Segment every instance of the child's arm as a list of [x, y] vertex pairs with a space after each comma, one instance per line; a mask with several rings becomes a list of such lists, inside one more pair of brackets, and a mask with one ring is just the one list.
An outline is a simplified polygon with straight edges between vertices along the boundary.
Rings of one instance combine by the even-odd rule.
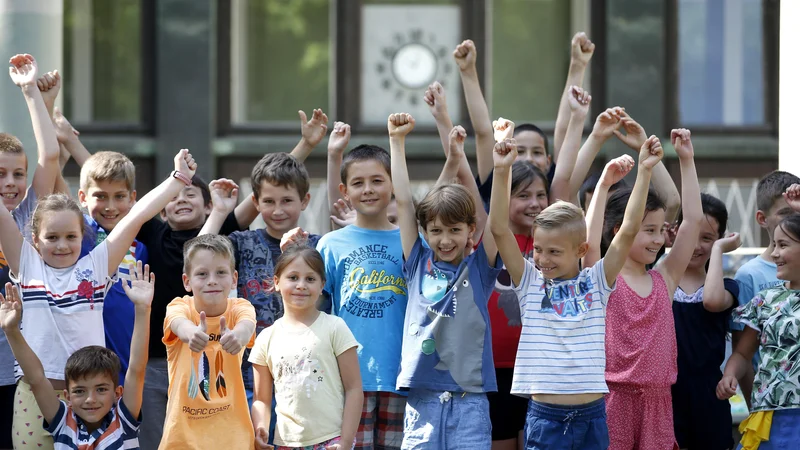
[[686, 129], [674, 129], [671, 134], [672, 141], [680, 161], [682, 188], [682, 201], [683, 219], [672, 247], [666, 257], [656, 265], [656, 269], [664, 276], [671, 293], [675, 290], [687, 267], [696, 246], [699, 236], [701, 222], [704, 217], [700, 195], [700, 188], [693, 158], [694, 155], [690, 131]]
[[[662, 161], [654, 168], [652, 176], [652, 184], [656, 192], [666, 204], [666, 222], [673, 223], [677, 217], [681, 204], [681, 200], [680, 195], [671, 176]], [[638, 151], [647, 138], [644, 128], [634, 120], [623, 110], [621, 113], [621, 123], [625, 133], [624, 135], [618, 130], [613, 131], [615, 135], [632, 150]]]
[[466, 132], [463, 127], [459, 125], [452, 128], [443, 140], [448, 142], [448, 150], [446, 153], [446, 160], [444, 166], [436, 184], [449, 184], [458, 178], [458, 174], [462, 161], [466, 158], [464, 154], [463, 148], [466, 137]]
[[5, 284], [6, 298], [0, 293], [0, 327], [4, 331], [15, 358], [18, 362], [24, 374], [26, 380], [30, 386], [43, 417], [48, 423], [52, 423], [60, 407], [60, 401], [53, 393], [54, 389], [51, 383], [45, 375], [44, 369], [40, 360], [30, 347], [23, 336], [19, 327], [22, 311], [22, 301], [17, 288], [10, 283]]
[[211, 182], [209, 186], [212, 202], [212, 210], [200, 232], [199, 235], [210, 234], [218, 234], [220, 229], [228, 216], [237, 206], [239, 187], [233, 180], [223, 178]]
[[514, 236], [509, 227], [509, 214], [511, 171], [512, 166], [517, 156], [517, 147], [514, 139], [496, 143], [494, 150], [494, 172], [490, 204], [489, 221], [490, 232], [496, 243], [497, 248], [514, 285], [520, 284], [524, 271], [524, 259]]
[[586, 178], [596, 157], [604, 143], [612, 136], [614, 131], [620, 126], [620, 114], [623, 108], [617, 107], [607, 109], [597, 117], [592, 131], [586, 141], [580, 149], [577, 158], [572, 174], [569, 181], [569, 199], [576, 199], [581, 186], [583, 182]]
[[720, 312], [725, 311], [733, 306], [737, 301], [730, 292], [726, 290], [724, 285], [723, 264], [723, 254], [734, 250], [741, 246], [741, 240], [738, 233], [732, 233], [724, 238], [716, 240], [713, 245], [707, 273], [703, 290], [703, 305], [705, 309], [711, 312]]
[[61, 77], [57, 69], [53, 71], [45, 73], [41, 77], [37, 79], [36, 83], [41, 93], [49, 116], [53, 117], [55, 102], [61, 87]]
[[[141, 226], [161, 211], [171, 199], [175, 197], [186, 184], [175, 176], [171, 176], [149, 192], [141, 199], [136, 202], [128, 214], [122, 219], [108, 236], [106, 240], [108, 248], [108, 268], [109, 274], [115, 273], [122, 260], [127, 253]], [[186, 149], [182, 149], [174, 158], [175, 166], [175, 171], [187, 180], [191, 180], [196, 170], [197, 166], [191, 154]]]
[[223, 350], [237, 356], [248, 343], [255, 332], [256, 324], [251, 320], [239, 320], [232, 331], [227, 328], [225, 316], [220, 317], [220, 344]]
[[582, 135], [583, 125], [592, 97], [584, 90], [576, 86], [572, 86], [568, 100], [571, 113], [562, 151], [560, 152], [550, 190], [550, 202], [552, 203], [558, 200], [563, 200], [577, 204], [577, 198], [573, 199], [569, 192], [570, 186], [570, 181], [576, 161]]
[[583, 267], [592, 267], [601, 257], [601, 244], [604, 220], [604, 215], [610, 187], [622, 179], [631, 171], [634, 166], [635, 162], [629, 155], [623, 155], [608, 162], [605, 167], [592, 196], [592, 199], [588, 208], [586, 217], [588, 250], [583, 259]]
[[301, 110], [298, 111], [301, 123], [301, 139], [291, 153], [299, 162], [303, 163], [313, 150], [321, 141], [327, 133], [328, 116], [320, 109], [314, 109], [312, 115], [312, 119], [308, 120], [305, 112]]
[[752, 367], [752, 359], [759, 347], [759, 336], [757, 330], [745, 325], [745, 329], [741, 333], [741, 337], [733, 352], [725, 365], [723, 376], [717, 386], [717, 398], [721, 400], [725, 400], [736, 394], [736, 390], [740, 379], [747, 373], [748, 367]]
[[630, 249], [638, 232], [645, 214], [645, 209], [651, 176], [653, 169], [663, 157], [663, 149], [659, 140], [656, 136], [651, 136], [643, 145], [639, 154], [639, 161], [637, 177], [626, 208], [621, 226], [611, 242], [603, 260], [604, 271], [607, 284], [613, 286], [619, 273], [627, 260]]
[[794, 212], [800, 212], [800, 184], [793, 184], [784, 192], [783, 196], [787, 203]]
[[129, 363], [125, 378], [125, 388], [123, 392], [123, 402], [133, 417], [138, 417], [141, 409], [145, 372], [148, 359], [149, 330], [151, 307], [154, 292], [155, 274], [151, 273], [148, 264], [143, 267], [141, 261], [137, 261], [136, 265], [130, 264], [130, 286], [127, 280], [122, 280], [122, 286], [128, 298], [135, 306], [134, 325], [131, 341]]
[[202, 352], [207, 345], [209, 337], [207, 331], [206, 317], [205, 312], [200, 312], [200, 324], [196, 325], [187, 318], [175, 318], [170, 324], [170, 328], [177, 338], [189, 346], [191, 351], [196, 352]]
[[419, 227], [416, 219], [411, 188], [405, 156], [405, 137], [414, 127], [415, 121], [411, 115], [406, 113], [398, 113], [389, 115], [388, 122], [388, 128], [390, 140], [391, 166], [391, 173], [398, 213], [398, 223], [400, 230], [404, 258], [408, 259], [415, 243], [419, 236], [418, 231]]
[[429, 106], [430, 111], [436, 122], [437, 129], [445, 156], [449, 154], [449, 133], [453, 128], [453, 124], [448, 112], [445, 93], [443, 88], [440, 83], [437, 81], [430, 85], [424, 94], [423, 99]]
[[32, 186], [36, 194], [40, 198], [53, 192], [56, 179], [60, 171], [59, 164], [60, 149], [52, 123], [37, 84], [37, 74], [38, 68], [35, 60], [30, 54], [18, 54], [11, 58], [9, 73], [12, 80], [23, 92], [31, 118], [33, 129], [37, 144], [38, 162], [32, 181]]
[[476, 137], [476, 148], [478, 175], [481, 183], [485, 182], [492, 169], [492, 150], [494, 143], [492, 124], [487, 105], [481, 90], [476, 64], [477, 50], [472, 40], [465, 40], [452, 52], [459, 68], [468, 111]]
[[251, 409], [251, 417], [255, 433], [255, 442], [256, 450], [262, 450], [273, 449], [268, 443], [268, 435], [270, 427], [271, 415], [271, 409], [273, 393], [273, 378], [268, 367], [253, 363], [254, 387], [253, 403]]
[[82, 167], [85, 162], [92, 154], [84, 147], [79, 138], [80, 133], [74, 129], [68, 120], [62, 113], [59, 108], [55, 108], [53, 115], [53, 123], [56, 129], [57, 137], [59, 141], [79, 166]]
[[338, 445], [332, 447], [344, 450], [349, 450], [353, 445], [360, 420], [363, 406], [363, 391], [359, 363], [356, 348], [354, 347], [347, 350], [337, 357], [337, 360], [345, 395], [345, 400], [342, 424], [341, 439]]
[[579, 32], [573, 37], [571, 45], [571, 59], [565, 87], [560, 102], [555, 126], [554, 139], [553, 161], [558, 161], [558, 157], [567, 132], [567, 126], [570, 120], [570, 112], [569, 99], [571, 86], [582, 86], [585, 73], [594, 51], [595, 46], [588, 38], [584, 32]]
[[[341, 167], [343, 158], [343, 154], [351, 138], [351, 126], [342, 122], [335, 122], [328, 143], [327, 180], [327, 190], [329, 213], [333, 213], [332, 209], [337, 202], [342, 199], [339, 187], [341, 183]], [[332, 219], [332, 229], [339, 228], [338, 223]]]
[[0, 207], [0, 248], [9, 267], [11, 273], [19, 275], [19, 266], [23, 242], [23, 237], [19, 229], [17, 224], [12, 215], [5, 207]]

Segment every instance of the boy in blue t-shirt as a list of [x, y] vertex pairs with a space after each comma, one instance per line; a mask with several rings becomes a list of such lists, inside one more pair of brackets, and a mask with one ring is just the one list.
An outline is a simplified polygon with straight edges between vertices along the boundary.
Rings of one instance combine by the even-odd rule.
[[[487, 233], [473, 253], [473, 242], [480, 239], [486, 220], [477, 186], [466, 162], [462, 147], [467, 134], [460, 125], [452, 129], [448, 137], [448, 158], [438, 183], [414, 209], [404, 149], [405, 136], [414, 128], [414, 120], [409, 114], [391, 114], [388, 121], [391, 152], [391, 164], [409, 295], [404, 327], [401, 371], [397, 381], [398, 388], [410, 390], [405, 415], [403, 448], [426, 448], [451, 449], [491, 447], [491, 429], [487, 393], [498, 390], [493, 362], [488, 302], [502, 265], [493, 236]], [[440, 181], [456, 178], [469, 187]], [[424, 246], [418, 231], [420, 227], [429, 246]]]

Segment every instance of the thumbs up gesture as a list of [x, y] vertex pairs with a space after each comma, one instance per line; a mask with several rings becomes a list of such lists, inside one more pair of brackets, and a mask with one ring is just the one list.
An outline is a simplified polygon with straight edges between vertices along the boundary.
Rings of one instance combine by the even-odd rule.
[[204, 350], [209, 341], [209, 337], [207, 333], [206, 316], [205, 312], [200, 312], [200, 323], [190, 335], [188, 343], [192, 352], [200, 352]]
[[220, 319], [220, 344], [224, 351], [237, 356], [246, 343], [237, 334], [234, 330], [228, 329], [224, 315]]

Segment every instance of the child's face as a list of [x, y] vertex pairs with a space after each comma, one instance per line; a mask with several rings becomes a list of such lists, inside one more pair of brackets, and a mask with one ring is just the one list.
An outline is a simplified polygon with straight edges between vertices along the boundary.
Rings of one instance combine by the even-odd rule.
[[288, 232], [297, 226], [301, 214], [306, 208], [310, 199], [310, 195], [308, 192], [302, 199], [297, 189], [291, 186], [286, 187], [272, 184], [264, 180], [260, 187], [258, 200], [253, 199], [256, 203], [256, 207], [266, 224], [268, 232], [275, 237], [282, 237], [284, 233]]
[[68, 387], [64, 392], [72, 409], [86, 424], [90, 431], [95, 430], [101, 426], [104, 418], [122, 395], [122, 386], [115, 387], [111, 377], [107, 374], [99, 373], [73, 380], [69, 380]]
[[352, 163], [348, 171], [349, 176], [346, 185], [340, 185], [340, 190], [345, 199], [351, 204], [358, 214], [369, 216], [375, 216], [381, 214], [386, 214], [386, 210], [391, 200], [392, 188], [391, 178], [381, 163], [375, 160], [366, 160]]
[[[231, 265], [231, 259], [224, 255], [218, 254], [206, 249], [199, 249], [194, 254], [191, 260], [189, 274], [184, 273], [182, 277], [185, 289], [193, 295], [198, 306], [198, 310], [204, 310], [210, 316], [215, 316], [223, 313], [226, 307], [229, 294], [237, 282], [238, 275]], [[223, 311], [217, 311], [220, 307]]]
[[26, 192], [27, 176], [27, 159], [25, 154], [9, 153], [0, 153], [0, 194], [2, 197], [3, 206], [10, 211], [20, 204], [24, 197]]
[[579, 274], [579, 261], [586, 253], [589, 244], [577, 242], [571, 231], [564, 229], [546, 229], [539, 227], [534, 230], [534, 262], [545, 278], [550, 279], [571, 279]]
[[689, 269], [698, 269], [703, 268], [710, 258], [713, 245], [719, 238], [719, 222], [713, 217], [709, 215], [705, 215], [701, 225], [699, 238], [691, 259], [688, 266]]
[[654, 211], [648, 211], [645, 215], [630, 251], [628, 257], [637, 263], [646, 265], [654, 263], [658, 253], [665, 242], [665, 236], [666, 228], [665, 223], [665, 209], [659, 209]]
[[76, 264], [80, 256], [83, 231], [83, 218], [78, 216], [75, 211], [64, 210], [47, 212], [41, 220], [38, 233], [33, 235], [34, 244], [46, 264], [55, 268], [66, 268]]
[[511, 196], [509, 207], [509, 214], [510, 228], [514, 234], [522, 234], [529, 235], [532, 231], [535, 218], [540, 212], [548, 206], [548, 198], [544, 184], [541, 179], [536, 178], [529, 186], [517, 193]]
[[317, 301], [323, 289], [323, 284], [321, 275], [312, 269], [305, 261], [302, 257], [297, 257], [285, 267], [279, 277], [275, 277], [274, 281], [277, 290], [281, 296], [286, 310], [302, 311], [316, 308]]
[[127, 215], [134, 203], [136, 198], [136, 191], [129, 191], [125, 181], [92, 181], [85, 192], [82, 188], [79, 192], [79, 199], [82, 206], [87, 209], [91, 217], [107, 232], [111, 232], [120, 220]]
[[765, 227], [771, 240], [774, 240], [772, 234], [780, 222], [786, 217], [790, 215], [794, 212], [783, 197], [779, 197], [774, 203], [770, 209], [766, 213], [762, 211], [757, 211], [757, 220], [762, 227]]
[[192, 185], [183, 188], [177, 196], [170, 201], [161, 213], [162, 219], [166, 221], [172, 230], [190, 230], [202, 227], [211, 211], [211, 205], [205, 205], [201, 189]]
[[466, 223], [446, 224], [438, 217], [427, 223], [424, 231], [425, 239], [434, 253], [436, 261], [446, 262], [457, 266], [463, 260], [468, 240], [475, 231], [475, 225], [469, 225]]
[[781, 280], [786, 280], [795, 283], [800, 279], [800, 249], [800, 243], [796, 242], [797, 237], [791, 236], [784, 231], [781, 227], [776, 227], [774, 231], [774, 241], [775, 247], [771, 255], [777, 266], [777, 278]]
[[514, 137], [517, 143], [518, 155], [517, 160], [529, 161], [534, 165], [540, 169], [546, 174], [549, 172], [551, 164], [551, 158], [547, 153], [544, 140], [540, 134], [532, 131], [524, 131], [516, 133]]

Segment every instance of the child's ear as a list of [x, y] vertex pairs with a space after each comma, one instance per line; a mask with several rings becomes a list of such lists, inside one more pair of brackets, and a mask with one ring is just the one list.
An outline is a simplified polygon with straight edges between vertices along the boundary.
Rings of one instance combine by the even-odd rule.
[[137, 191], [135, 189], [131, 191], [130, 196], [132, 202], [135, 203], [137, 195]]
[[85, 208], [87, 207], [86, 202], [86, 193], [81, 189], [79, 189], [78, 194], [78, 199], [81, 206]]
[[234, 270], [233, 271], [233, 287], [236, 288], [237, 288], [238, 284], [238, 271]]
[[759, 210], [756, 213], [756, 218], [757, 222], [762, 228], [766, 228], [767, 226], [766, 219], [766, 215], [763, 211]]
[[615, 226], [613, 230], [613, 234], [616, 235], [620, 229], [621, 227], [621, 225], [616, 225], [618, 226]]
[[63, 394], [67, 401], [68, 406], [71, 407], [71, 400], [67, 389], [63, 389]]
[[577, 250], [577, 254], [578, 258], [582, 258], [587, 254], [589, 247], [589, 246], [588, 242], [583, 242], [578, 246]]
[[258, 200], [255, 195], [255, 193], [251, 193], [250, 198], [253, 203], [254, 204], [257, 209], [258, 207]]
[[210, 202], [204, 206], [204, 213], [206, 218], [209, 216], [213, 208], [213, 203]]
[[470, 237], [473, 236], [476, 230], [476, 224], [472, 224], [470, 225], [469, 226], [469, 235]]
[[307, 207], [310, 201], [311, 195], [310, 193], [306, 193], [305, 197], [301, 200], [301, 211], [304, 211]]
[[279, 294], [280, 294], [279, 283], [279, 277], [277, 276], [273, 276], [273, 283], [274, 291]]
[[118, 400], [122, 397], [124, 390], [123, 386], [119, 385], [115, 388], [116, 400]]
[[167, 222], [167, 217], [166, 210], [164, 209], [162, 209], [160, 213], [160, 217], [163, 222]]
[[349, 198], [347, 194], [347, 188], [345, 184], [341, 183], [339, 185], [339, 190], [344, 200], [348, 201], [349, 203]]
[[191, 292], [190, 281], [188, 275], [185, 273], [183, 273], [182, 275], [182, 279], [184, 287], [184, 288], [187, 292]]

